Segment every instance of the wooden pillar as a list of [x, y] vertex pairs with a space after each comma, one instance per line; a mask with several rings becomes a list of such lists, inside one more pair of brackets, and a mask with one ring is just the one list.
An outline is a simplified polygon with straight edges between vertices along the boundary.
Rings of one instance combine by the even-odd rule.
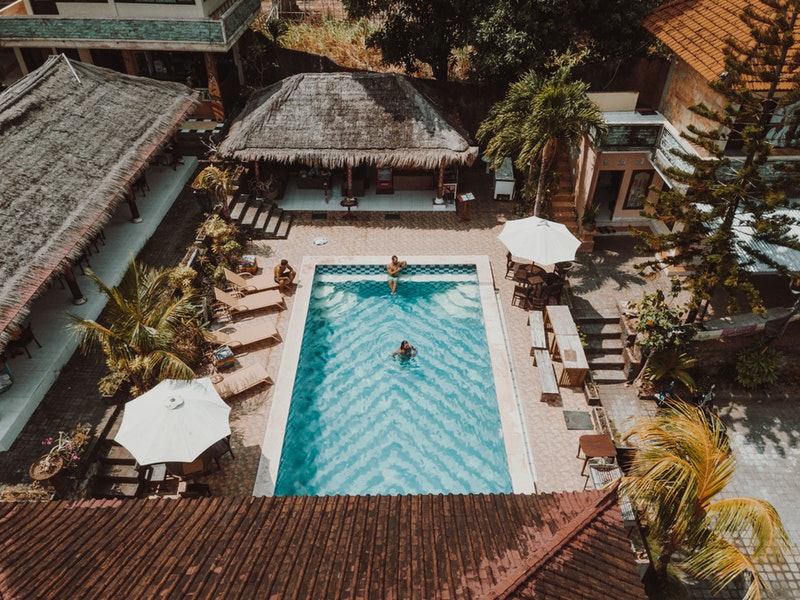
[[139, 213], [138, 208], [135, 201], [135, 196], [133, 191], [131, 187], [127, 195], [127, 200], [131, 213], [131, 223], [142, 223], [142, 219]]
[[259, 163], [261, 161], [255, 160], [257, 161], [253, 161], [253, 167], [255, 179], [257, 182], [261, 182]]
[[221, 92], [214, 54], [209, 52], [205, 52], [204, 57], [208, 81], [208, 91], [211, 101], [211, 107], [215, 120], [220, 121], [225, 121], [225, 113], [221, 95]]
[[438, 179], [437, 188], [437, 198], [443, 198], [444, 175], [445, 171], [445, 167], [443, 163], [439, 167]]
[[92, 55], [90, 49], [86, 48], [78, 48], [78, 53], [80, 61], [87, 64], [94, 64]]
[[348, 164], [346, 171], [346, 198], [353, 198], [353, 166]]
[[139, 74], [138, 64], [137, 63], [133, 51], [129, 50], [121, 50], [123, 60], [125, 67], [126, 73], [130, 75], [138, 76]]
[[86, 298], [83, 294], [76, 280], [72, 266], [68, 266], [63, 272], [64, 277], [71, 292], [73, 297], [73, 304], [77, 305], [81, 305], [87, 302]]

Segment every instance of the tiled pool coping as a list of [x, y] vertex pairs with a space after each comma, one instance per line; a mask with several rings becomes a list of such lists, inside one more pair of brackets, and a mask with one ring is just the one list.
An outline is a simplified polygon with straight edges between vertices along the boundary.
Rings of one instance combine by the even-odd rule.
[[[514, 493], [535, 493], [533, 471], [528, 459], [523, 429], [510, 366], [489, 258], [485, 255], [463, 256], [405, 256], [401, 258], [414, 265], [447, 264], [472, 264], [476, 266], [487, 339], [495, 384], [510, 476]], [[255, 496], [272, 496], [274, 492], [299, 358], [315, 272], [317, 265], [384, 265], [389, 261], [387, 256], [309, 256], [304, 258], [296, 280], [298, 284], [295, 295], [278, 376], [274, 390], [271, 409], [262, 446], [262, 452], [253, 492]]]

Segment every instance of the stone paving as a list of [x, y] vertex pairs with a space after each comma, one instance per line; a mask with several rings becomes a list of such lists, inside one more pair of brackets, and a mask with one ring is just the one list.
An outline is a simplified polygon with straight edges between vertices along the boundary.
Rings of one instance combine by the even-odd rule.
[[[567, 430], [563, 410], [589, 411], [581, 391], [562, 388], [562, 404], [550, 405], [539, 401], [537, 370], [531, 363], [525, 311], [511, 305], [513, 283], [505, 278], [505, 247], [496, 239], [513, 205], [478, 200], [470, 208], [470, 221], [461, 223], [453, 213], [401, 213], [398, 220], [387, 220], [383, 213], [360, 213], [356, 221], [347, 221], [332, 212], [327, 219], [312, 219], [310, 213], [299, 213], [287, 240], [254, 241], [250, 250], [258, 255], [261, 266], [267, 270], [283, 257], [298, 267], [305, 255], [386, 255], [439, 255], [488, 254], [508, 332], [513, 374], [519, 393], [539, 492], [583, 489], [585, 480], [580, 474], [582, 462], [576, 458], [578, 436], [587, 432]], [[798, 443], [800, 422], [794, 403], [733, 403], [722, 410], [739, 456], [740, 469], [732, 493], [764, 497], [776, 505], [796, 544], [800, 541], [800, 521], [796, 509]], [[73, 426], [75, 418], [94, 419], [107, 410], [99, 402], [95, 386], [101, 363], [100, 358], [75, 355], [26, 428], [20, 441], [8, 452], [0, 453], [0, 482], [23, 481], [25, 468], [41, 452], [36, 443], [55, 429]], [[618, 301], [639, 299], [643, 292], [669, 285], [665, 274], [643, 279], [631, 266], [638, 261], [631, 237], [598, 238], [595, 253], [580, 256], [570, 278], [576, 305], [603, 314], [615, 314]], [[236, 397], [231, 403], [232, 444], [235, 457], [223, 456], [221, 470], [205, 478], [216, 495], [251, 495], [270, 407], [271, 387], [263, 386]], [[175, 264], [187, 243], [200, 214], [190, 199], [182, 195], [142, 255], [151, 264]], [[602, 386], [603, 406], [615, 429], [624, 431], [626, 421], [631, 415], [653, 413], [653, 402], [639, 400], [630, 385]], [[776, 586], [775, 599], [800, 598], [798, 563], [795, 557], [786, 567], [769, 573]], [[238, 355], [239, 363], [262, 362], [275, 380], [280, 367], [283, 344], [255, 346]], [[285, 335], [294, 298], [287, 296], [288, 310], [257, 318], [275, 318], [281, 335]], [[321, 236], [329, 241], [320, 247], [312, 241]], [[176, 231], [173, 223], [183, 223], [185, 231]], [[697, 590], [696, 598], [707, 595], [707, 591]]]

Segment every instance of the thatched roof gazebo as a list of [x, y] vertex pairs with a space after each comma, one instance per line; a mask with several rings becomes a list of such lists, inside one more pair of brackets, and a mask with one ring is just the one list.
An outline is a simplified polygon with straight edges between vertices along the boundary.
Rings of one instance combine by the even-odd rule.
[[300, 163], [324, 169], [347, 168], [349, 173], [353, 167], [364, 164], [401, 169], [440, 169], [453, 164], [471, 164], [478, 157], [478, 148], [470, 145], [467, 134], [444, 114], [410, 77], [390, 73], [349, 72], [345, 73], [303, 73], [285, 79], [255, 94], [232, 124], [228, 135], [219, 148], [220, 156], [241, 161], [273, 161], [281, 163]]
[[126, 75], [111, 70], [71, 61], [62, 55], [50, 57], [47, 62], [0, 94], [0, 238], [4, 244], [0, 257], [0, 349], [9, 339], [8, 325], [22, 325], [32, 302], [50, 279], [62, 271], [71, 273], [71, 265], [83, 252], [91, 239], [109, 220], [120, 202], [126, 198], [130, 185], [146, 167], [152, 154], [169, 140], [176, 127], [194, 107], [197, 102], [191, 90], [182, 85]]

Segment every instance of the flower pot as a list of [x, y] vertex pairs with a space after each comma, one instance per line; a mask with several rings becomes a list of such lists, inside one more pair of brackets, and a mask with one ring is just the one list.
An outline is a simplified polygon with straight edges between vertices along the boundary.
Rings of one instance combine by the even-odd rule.
[[586, 400], [587, 404], [591, 406], [598, 406], [601, 404], [599, 390], [594, 382], [588, 379], [584, 383], [583, 387]]
[[29, 476], [35, 481], [47, 481], [61, 472], [64, 467], [64, 462], [63, 457], [47, 454], [38, 458], [29, 468]]

